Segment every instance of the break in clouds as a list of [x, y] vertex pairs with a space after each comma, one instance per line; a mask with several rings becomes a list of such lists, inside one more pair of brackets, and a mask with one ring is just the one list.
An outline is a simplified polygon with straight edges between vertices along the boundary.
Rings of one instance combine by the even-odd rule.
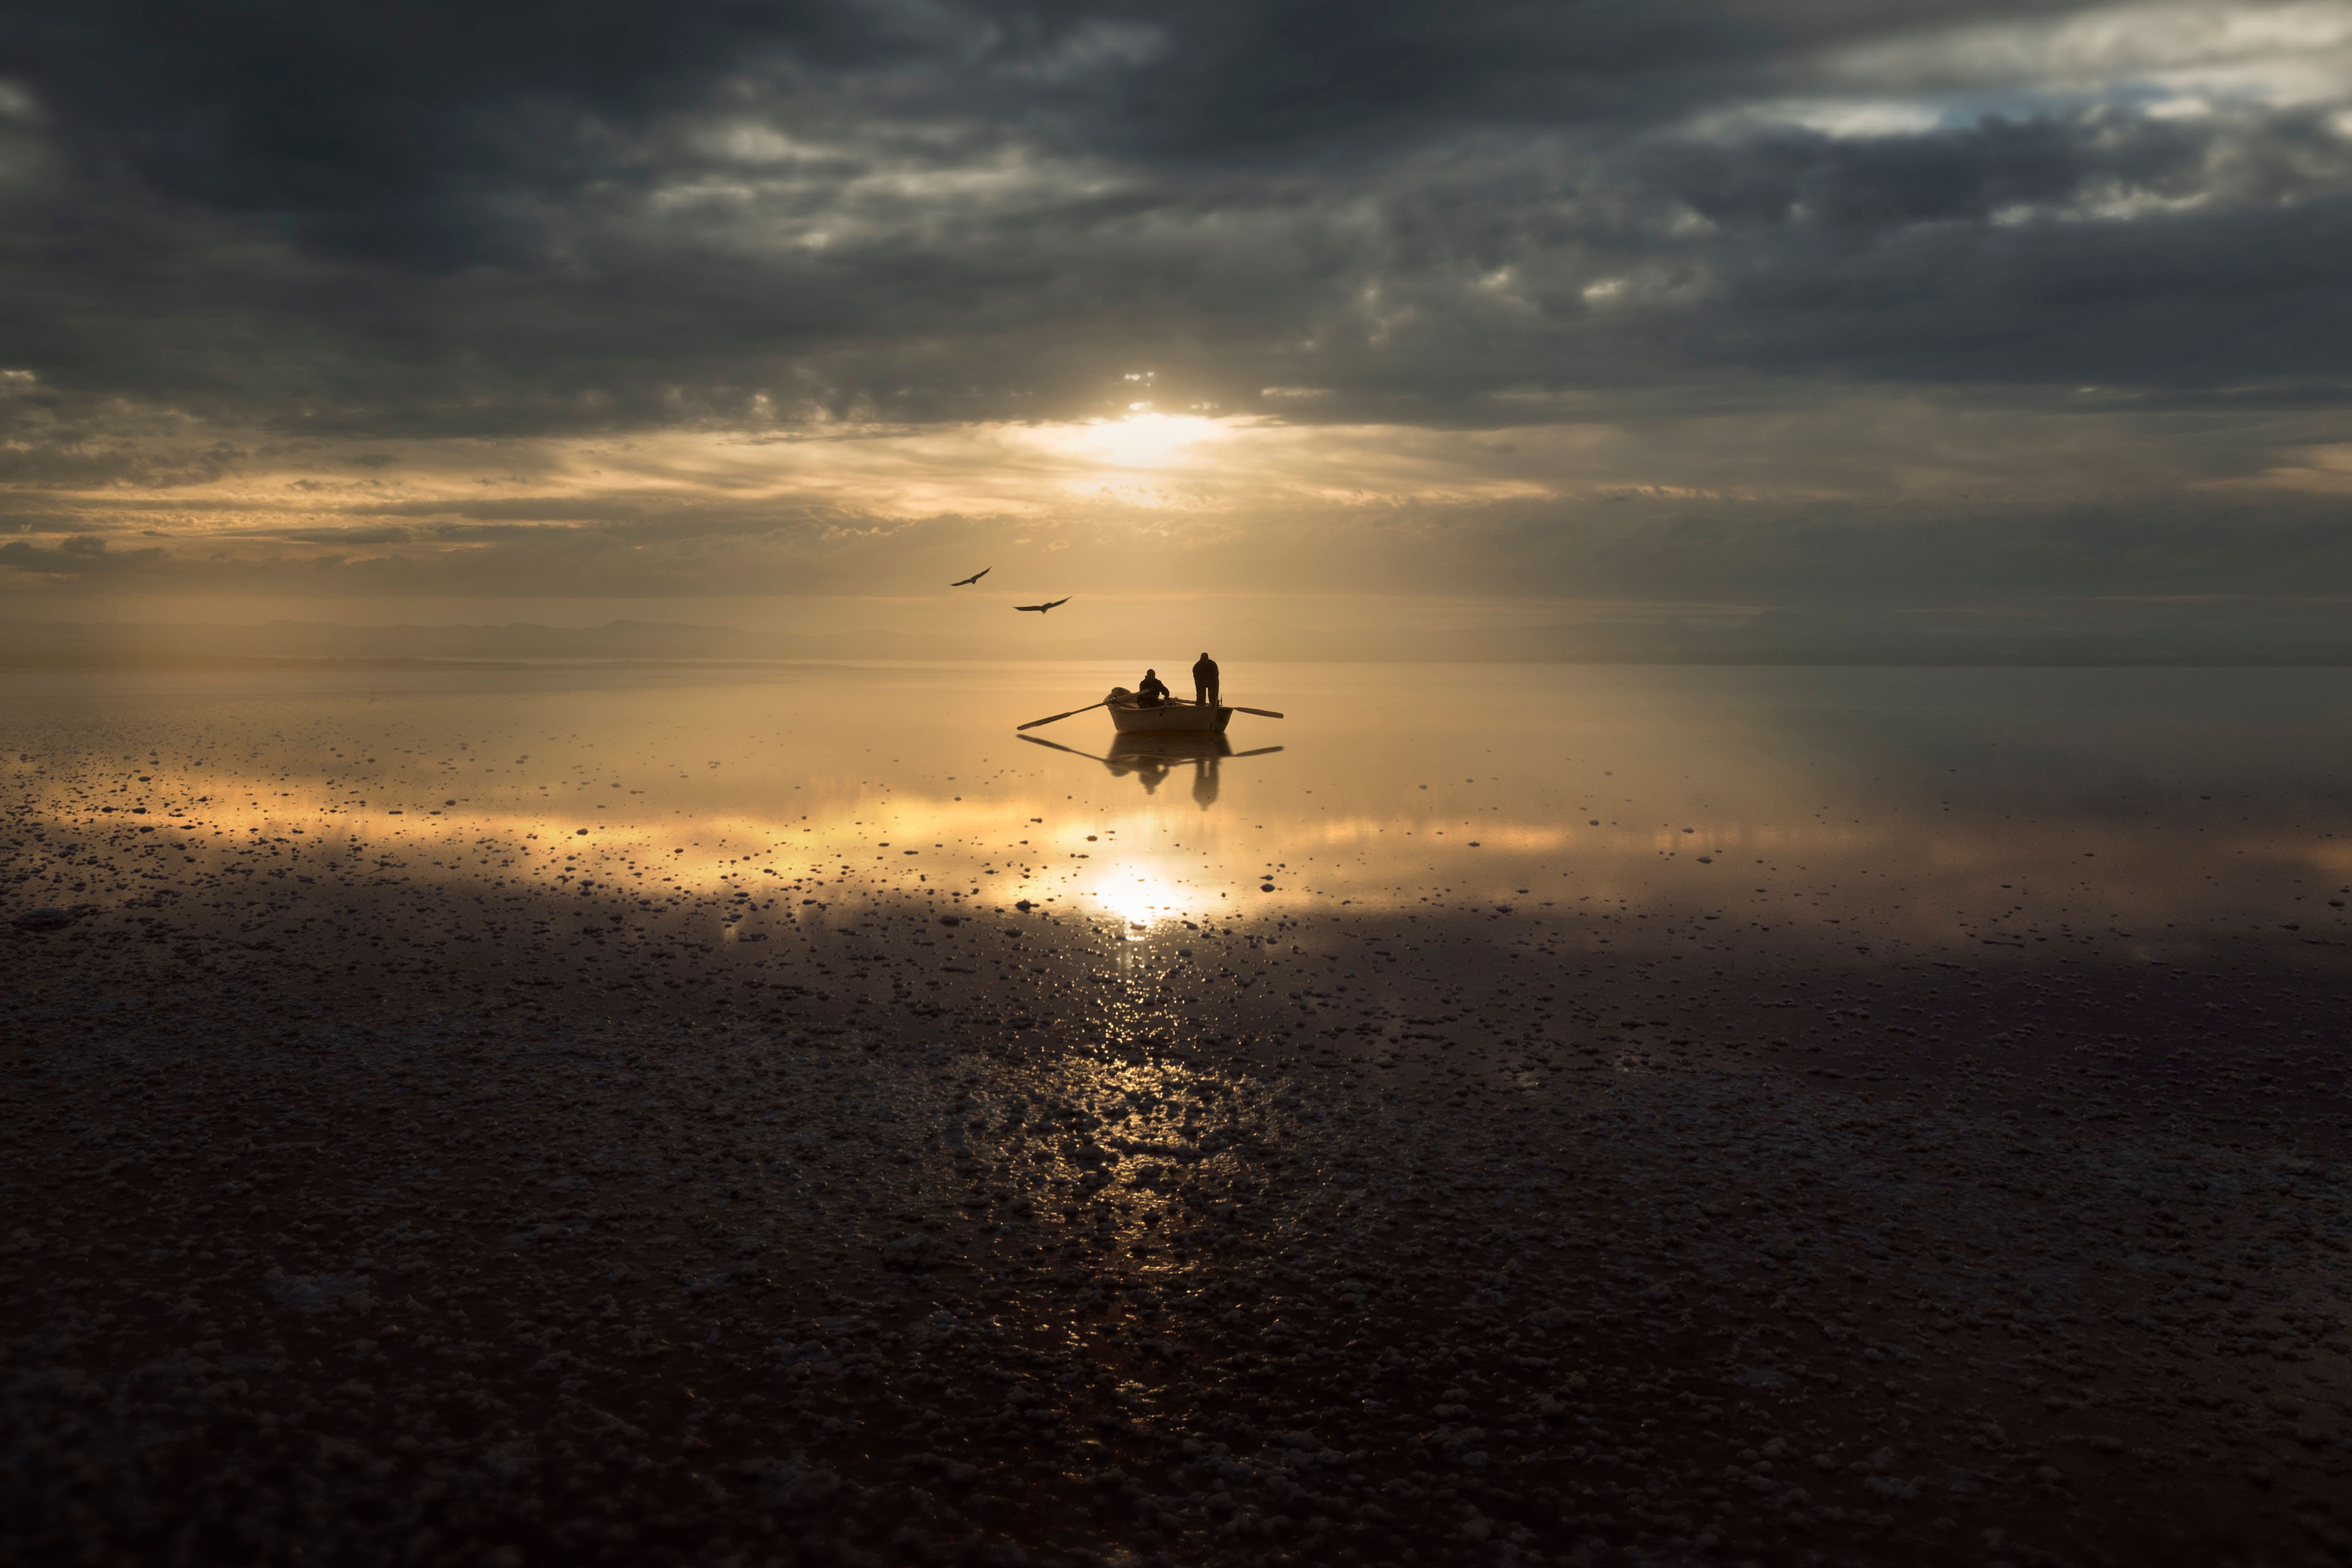
[[1002, 556], [1008, 579], [1086, 587], [1179, 556], [1200, 584], [1936, 605], [2047, 595], [2329, 595], [2352, 591], [2343, 368], [2352, 336], [2352, 5], [794, 5], [131, 6], [18, 5], [0, 51], [0, 578], [20, 593], [675, 594], [898, 591], [909, 566]]

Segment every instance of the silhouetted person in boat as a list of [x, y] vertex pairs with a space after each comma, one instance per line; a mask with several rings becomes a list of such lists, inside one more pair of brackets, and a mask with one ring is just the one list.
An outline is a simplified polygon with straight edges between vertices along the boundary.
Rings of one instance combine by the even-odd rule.
[[1204, 650], [1192, 668], [1192, 677], [1196, 689], [1196, 701], [1202, 706], [1213, 708], [1220, 704], [1219, 667]]
[[1138, 689], [1138, 701], [1140, 708], [1156, 708], [1163, 705], [1171, 694], [1171, 689], [1156, 676], [1156, 670], [1148, 669]]

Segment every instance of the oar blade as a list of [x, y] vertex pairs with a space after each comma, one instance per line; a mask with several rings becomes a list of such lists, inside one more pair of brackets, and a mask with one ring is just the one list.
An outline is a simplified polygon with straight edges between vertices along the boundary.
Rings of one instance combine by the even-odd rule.
[[1231, 705], [1227, 705], [1234, 711], [1274, 719], [1283, 719], [1285, 715], [1276, 711]]

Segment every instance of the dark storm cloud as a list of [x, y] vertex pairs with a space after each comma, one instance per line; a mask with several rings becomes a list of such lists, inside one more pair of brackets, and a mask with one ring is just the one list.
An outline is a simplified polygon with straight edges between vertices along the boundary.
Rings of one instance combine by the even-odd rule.
[[[1346, 162], [1441, 132], [1496, 125], [1653, 121], [1801, 49], [1920, 24], [1921, 6], [1887, 1], [1758, 6], [1746, 0], [1430, 6], [1418, 0], [1251, 0], [1178, 5], [798, 3], [408, 5], [388, 14], [363, 7], [275, 4], [76, 4], [22, 5], [2, 68], [32, 79], [56, 118], [98, 157], [135, 169], [156, 188], [223, 207], [289, 218], [371, 254], [473, 261], [499, 250], [499, 195], [517, 190], [560, 196], [602, 182], [656, 174], [646, 144], [676, 117], [805, 97], [824, 118], [966, 122], [1153, 160], [1187, 157], [1215, 166]], [[1969, 7], [1978, 17], [2063, 12], [2059, 5], [1997, 4]]]
[[[424, 5], [19, 5], [0, 42], [0, 364], [34, 371], [69, 421], [128, 398], [280, 427], [373, 434], [530, 432], [869, 415], [921, 420], [1065, 416], [1108, 407], [1127, 370], [1155, 369], [1160, 396], [1307, 418], [1482, 423], [1511, 389], [1668, 385], [1720, 396], [1716, 372], [2194, 388], [2332, 374], [2345, 362], [2352, 169], [2333, 105], [2222, 102], [2192, 118], [2155, 119], [2127, 95], [2040, 88], [1979, 112], [1944, 89], [1927, 128], [1809, 130], [1756, 106], [1853, 89], [1838, 54], [1945, 27], [2063, 16], [2065, 5], [1757, 5], [1748, 0], [1440, 5], [1399, 4]], [[1268, 386], [1322, 395], [1269, 403]]]
[[[2334, 261], [2352, 235], [2352, 143], [2318, 110], [2300, 110], [2205, 122], [2153, 121], [2108, 110], [1868, 140], [1779, 132], [1727, 143], [1653, 145], [1634, 156], [1650, 195], [1696, 211], [1738, 244], [1708, 247], [1720, 294], [1674, 321], [1696, 352], [1773, 368], [1837, 368], [1904, 379], [2122, 382], [2157, 386], [2212, 386], [2241, 377], [2340, 375], [2352, 333], [2352, 292]], [[2127, 220], [2100, 209], [2138, 207]]]

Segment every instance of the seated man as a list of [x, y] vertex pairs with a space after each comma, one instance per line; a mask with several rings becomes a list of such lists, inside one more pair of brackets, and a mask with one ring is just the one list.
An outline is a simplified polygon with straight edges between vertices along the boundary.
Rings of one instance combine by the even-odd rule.
[[1155, 670], [1148, 669], [1138, 689], [1139, 707], [1154, 708], [1163, 705], [1171, 691], [1157, 676]]
[[1219, 705], [1220, 694], [1219, 667], [1204, 650], [1192, 669], [1196, 689], [1196, 700], [1200, 705], [1213, 708]]

